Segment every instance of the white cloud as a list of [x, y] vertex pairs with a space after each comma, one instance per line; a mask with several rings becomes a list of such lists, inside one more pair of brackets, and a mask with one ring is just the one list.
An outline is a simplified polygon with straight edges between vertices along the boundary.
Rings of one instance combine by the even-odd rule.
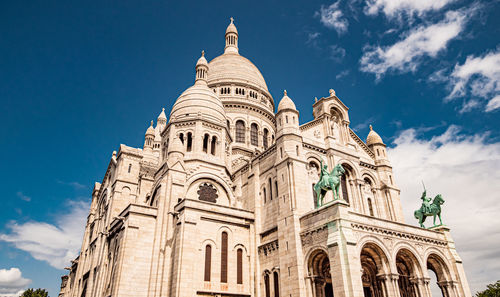
[[367, 5], [364, 10], [365, 14], [370, 15], [375, 15], [379, 13], [379, 12], [383, 12], [387, 18], [401, 17], [402, 14], [405, 14], [410, 17], [414, 15], [422, 16], [425, 13], [431, 11], [436, 11], [441, 9], [448, 4], [456, 0], [367, 0]]
[[24, 192], [18, 191], [16, 194], [18, 197], [19, 198], [24, 201], [28, 202], [31, 201], [31, 197], [28, 196], [23, 193]]
[[388, 149], [397, 183], [401, 189], [401, 196], [406, 222], [416, 225], [416, 221], [413, 217], [413, 211], [420, 207], [420, 197], [422, 189], [421, 180], [425, 182], [429, 194], [433, 196], [441, 192], [446, 202], [443, 206], [443, 220], [450, 228], [460, 255], [462, 257], [470, 286], [473, 293], [484, 288], [488, 284], [496, 281], [500, 270], [500, 254], [498, 250], [500, 243], [500, 206], [498, 202], [500, 198], [500, 147], [500, 142], [492, 143], [487, 142], [487, 134], [463, 135], [457, 126], [451, 126], [443, 134], [435, 136], [428, 141], [419, 137], [417, 130], [409, 129], [402, 132], [394, 141], [395, 147]]
[[371, 46], [365, 47], [363, 56], [360, 61], [361, 67], [361, 71], [374, 73], [378, 80], [384, 74], [389, 71], [393, 71], [406, 72], [415, 71], [425, 56], [435, 58], [437, 54], [446, 49], [448, 44], [452, 39], [456, 38], [463, 29], [467, 16], [468, 11], [449, 11], [441, 22], [426, 26], [422, 25], [408, 32], [403, 39], [392, 45], [383, 47], [377, 46]]
[[13, 267], [9, 269], [0, 269], [0, 297], [16, 297], [21, 295], [29, 284], [32, 283], [30, 279], [23, 278], [21, 271], [17, 268]]
[[89, 207], [87, 203], [80, 201], [70, 201], [67, 206], [68, 208], [67, 212], [59, 216], [55, 224], [51, 224], [44, 222], [30, 221], [26, 223], [12, 222], [7, 226], [11, 231], [7, 234], [0, 234], [0, 240], [14, 244], [15, 247], [31, 254], [35, 259], [45, 261], [55, 268], [64, 268], [77, 254], [81, 246], [81, 242], [88, 212]]
[[485, 111], [489, 112], [494, 110], [500, 108], [500, 49], [495, 52], [489, 52], [482, 56], [468, 56], [463, 65], [456, 64], [453, 71], [447, 78], [449, 85], [452, 90], [446, 99], [449, 100], [468, 95], [490, 100], [486, 106]]
[[340, 73], [336, 75], [336, 79], [338, 80], [346, 76], [350, 73], [350, 70], [347, 69], [340, 72]]
[[320, 17], [320, 22], [328, 28], [336, 30], [339, 35], [346, 33], [348, 28], [349, 23], [347, 19], [344, 17], [343, 13], [339, 8], [339, 4], [340, 0], [335, 2], [327, 7], [321, 5], [320, 11], [316, 12], [315, 15]]
[[332, 60], [336, 62], [340, 62], [344, 58], [346, 53], [345, 49], [336, 45], [331, 45], [329, 48], [329, 58]]
[[497, 95], [489, 101], [486, 107], [485, 111], [488, 112], [495, 110], [500, 108], [500, 95]]

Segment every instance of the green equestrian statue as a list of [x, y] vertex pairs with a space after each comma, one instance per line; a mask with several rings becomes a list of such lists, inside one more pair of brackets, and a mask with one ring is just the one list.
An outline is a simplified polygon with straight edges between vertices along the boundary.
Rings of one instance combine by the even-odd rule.
[[415, 217], [419, 222], [420, 227], [425, 228], [424, 223], [427, 216], [433, 216], [433, 221], [434, 227], [439, 225], [436, 225], [436, 216], [439, 217], [440, 223], [442, 226], [441, 209], [441, 205], [445, 202], [441, 195], [441, 194], [436, 195], [434, 199], [427, 197], [425, 188], [421, 196], [422, 204], [421, 208], [415, 211], [414, 214]]
[[321, 168], [319, 181], [314, 185], [314, 190], [317, 198], [316, 209], [323, 205], [323, 200], [328, 190], [332, 190], [334, 195], [334, 200], [338, 200], [339, 198], [340, 179], [342, 174], [344, 174], [345, 171], [341, 164], [336, 165], [331, 172], [328, 172], [328, 166], [321, 161]]

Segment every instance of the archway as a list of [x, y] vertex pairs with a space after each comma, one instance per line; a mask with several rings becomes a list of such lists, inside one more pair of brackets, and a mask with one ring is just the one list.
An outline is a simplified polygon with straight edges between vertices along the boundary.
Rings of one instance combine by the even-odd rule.
[[435, 254], [430, 254], [427, 259], [426, 265], [431, 279], [429, 285], [431, 293], [433, 297], [442, 296], [446, 297], [452, 295], [450, 291], [455, 289], [449, 285], [453, 282], [449, 282], [451, 280], [448, 268], [443, 259], [439, 256]]
[[333, 297], [333, 290], [330, 266], [330, 262], [328, 256], [326, 252], [322, 250], [317, 250], [311, 254], [308, 264], [309, 275], [311, 279], [312, 283], [313, 297]]
[[388, 295], [383, 293], [388, 291], [385, 282], [388, 269], [388, 260], [381, 248], [374, 243], [367, 243], [362, 248], [360, 257], [361, 259], [363, 292], [365, 297], [381, 297]]
[[396, 256], [396, 265], [397, 271], [399, 275], [398, 282], [399, 291], [401, 297], [416, 297], [420, 295], [416, 291], [418, 290], [417, 281], [421, 273], [418, 262], [416, 258], [409, 250], [405, 249], [401, 249]]

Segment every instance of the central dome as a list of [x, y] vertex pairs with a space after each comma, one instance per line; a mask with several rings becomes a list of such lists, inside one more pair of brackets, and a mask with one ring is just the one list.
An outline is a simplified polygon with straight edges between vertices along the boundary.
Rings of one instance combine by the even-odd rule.
[[251, 61], [237, 53], [224, 53], [224, 54], [215, 58], [209, 63], [208, 84], [210, 86], [222, 83], [234, 82], [249, 85], [264, 90], [268, 92], [267, 84], [259, 70]]

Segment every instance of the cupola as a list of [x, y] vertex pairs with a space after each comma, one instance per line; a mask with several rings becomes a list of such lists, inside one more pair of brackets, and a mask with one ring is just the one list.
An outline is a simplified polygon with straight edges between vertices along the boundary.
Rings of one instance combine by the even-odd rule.
[[235, 25], [234, 24], [234, 20], [231, 16], [230, 21], [230, 23], [226, 29], [225, 38], [226, 43], [225, 48], [225, 53], [238, 53], [238, 32]]

